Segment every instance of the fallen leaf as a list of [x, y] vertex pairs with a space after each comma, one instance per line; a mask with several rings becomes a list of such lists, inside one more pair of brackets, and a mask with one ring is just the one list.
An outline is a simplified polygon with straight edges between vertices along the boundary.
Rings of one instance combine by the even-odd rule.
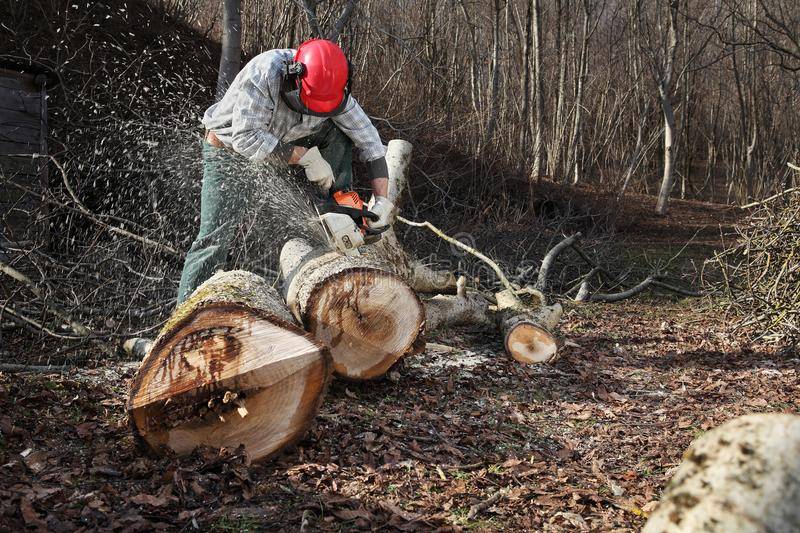
[[404, 520], [411, 522], [419, 519], [422, 515], [415, 513], [406, 511], [401, 508], [395, 504], [388, 501], [381, 501], [379, 504], [381, 508], [390, 512], [398, 516]]

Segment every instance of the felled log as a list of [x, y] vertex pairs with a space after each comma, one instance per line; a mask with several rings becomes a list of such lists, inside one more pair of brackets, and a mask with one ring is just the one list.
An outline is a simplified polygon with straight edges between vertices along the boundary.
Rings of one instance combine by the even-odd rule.
[[[365, 248], [363, 254], [379, 262], [406, 281], [416, 291], [422, 293], [442, 293], [451, 294], [456, 292], [456, 278], [451, 272], [434, 270], [422, 263], [412, 259], [398, 240], [393, 226], [384, 232], [378, 242]], [[389, 182], [389, 186], [387, 198], [395, 205], [395, 211], [392, 215], [392, 223], [400, 206], [402, 194], [407, 184], [411, 160], [412, 144], [404, 140], [390, 140], [387, 146], [386, 158]]]
[[544, 296], [537, 290], [528, 288], [515, 291], [514, 297], [505, 290], [496, 294], [497, 305], [491, 306], [482, 295], [473, 292], [468, 293], [463, 290], [464, 277], [458, 280], [459, 290], [455, 296], [439, 295], [424, 301], [426, 316], [426, 331], [431, 331], [443, 327], [471, 324], [483, 326], [493, 326], [499, 329], [503, 337], [506, 352], [516, 360], [527, 364], [551, 362], [555, 360], [558, 350], [557, 338], [553, 333], [563, 311], [561, 305], [545, 306]]
[[372, 258], [345, 256], [336, 252], [313, 248], [311, 244], [301, 239], [292, 239], [284, 245], [280, 255], [281, 272], [284, 278], [284, 296], [291, 312], [317, 340], [329, 347], [335, 372], [340, 376], [356, 380], [372, 379], [382, 375], [403, 356], [420, 350], [425, 318], [424, 309], [417, 295], [401, 277], [389, 270], [386, 265]]
[[247, 271], [219, 272], [203, 284], [178, 308], [159, 334], [132, 381], [127, 407], [135, 432], [154, 450], [168, 448], [178, 454], [187, 454], [199, 445], [235, 447], [243, 443], [252, 460], [268, 456], [298, 439], [315, 416], [330, 375], [330, 360], [327, 349], [296, 325], [277, 292], [261, 278]]
[[503, 335], [506, 352], [517, 361], [528, 364], [553, 362], [558, 355], [558, 344], [557, 339], [553, 332], [562, 314], [563, 310], [560, 304], [550, 305], [532, 311], [524, 310], [502, 311], [501, 330]]
[[702, 531], [723, 533], [800, 531], [800, 416], [788, 414], [770, 413], [743, 416], [728, 422], [706, 434], [691, 445], [666, 490], [659, 505], [642, 530], [647, 533]]
[[558, 304], [547, 306], [543, 295], [538, 289], [524, 288], [514, 292], [513, 297], [507, 290], [497, 293], [497, 310], [500, 329], [503, 335], [506, 352], [518, 361], [527, 364], [553, 362], [557, 356], [558, 345], [554, 330], [563, 312], [562, 306]]

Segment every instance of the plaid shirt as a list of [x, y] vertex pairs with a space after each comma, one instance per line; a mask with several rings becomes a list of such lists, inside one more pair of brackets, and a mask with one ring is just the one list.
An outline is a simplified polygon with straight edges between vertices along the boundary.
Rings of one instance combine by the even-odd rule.
[[[283, 62], [294, 58], [295, 49], [270, 50], [260, 54], [246, 64], [236, 77], [222, 99], [207, 109], [202, 120], [206, 128], [213, 131], [223, 144], [253, 161], [262, 161], [281, 143], [288, 143], [314, 133], [327, 118], [301, 114], [289, 108], [280, 96]], [[330, 118], [353, 142], [359, 150], [361, 160], [367, 162], [378, 160], [385, 156], [385, 148], [374, 125], [356, 100], [351, 96], [344, 112]]]

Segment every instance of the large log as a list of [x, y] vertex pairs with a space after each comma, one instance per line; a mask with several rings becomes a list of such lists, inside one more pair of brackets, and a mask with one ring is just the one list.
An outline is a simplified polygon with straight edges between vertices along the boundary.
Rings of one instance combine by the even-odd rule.
[[800, 415], [769, 413], [743, 416], [728, 422], [714, 429], [693, 443], [684, 456], [684, 460], [669, 484], [658, 507], [643, 529], [644, 533], [679, 532], [701, 531], [715, 533], [774, 532], [800, 532]]
[[261, 278], [247, 271], [219, 272], [201, 285], [185, 303], [178, 307], [157, 338], [132, 381], [127, 407], [135, 432], [154, 450], [169, 448], [179, 455], [189, 453], [198, 445], [233, 447], [243, 444], [252, 460], [268, 456], [298, 439], [314, 417], [329, 379], [331, 366], [327, 348], [295, 325], [279, 294]]
[[380, 377], [403, 356], [420, 350], [425, 317], [423, 306], [415, 292], [397, 274], [390, 272], [386, 264], [367, 257], [344, 256], [336, 252], [313, 248], [308, 242], [301, 239], [292, 239], [284, 245], [280, 257], [281, 272], [284, 278], [284, 295], [290, 310], [314, 337], [330, 348], [334, 371], [340, 376], [356, 380], [365, 380]]

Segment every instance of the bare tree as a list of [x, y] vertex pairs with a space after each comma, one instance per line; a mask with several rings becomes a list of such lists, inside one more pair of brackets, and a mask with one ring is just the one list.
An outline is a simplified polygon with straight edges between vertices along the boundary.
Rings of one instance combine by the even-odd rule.
[[534, 72], [535, 110], [533, 130], [533, 136], [534, 140], [533, 149], [533, 163], [531, 173], [533, 179], [538, 180], [541, 173], [542, 151], [543, 147], [542, 136], [544, 112], [543, 61], [541, 32], [542, 34], [542, 18], [540, 0], [531, 0], [533, 15], [533, 36], [534, 58], [535, 63]]
[[222, 49], [216, 91], [216, 99], [220, 100], [223, 96], [239, 71], [241, 63], [241, 37], [242, 33], [241, 10], [241, 0], [224, 0], [223, 13], [223, 30]]
[[679, 0], [666, 0], [665, 5], [667, 13], [667, 36], [666, 43], [663, 49], [661, 70], [657, 80], [658, 91], [664, 120], [664, 158], [662, 179], [656, 206], [656, 213], [662, 215], [666, 214], [669, 199], [674, 183], [674, 171], [675, 151], [674, 142], [676, 123], [672, 103], [674, 64], [678, 44], [677, 27]]

